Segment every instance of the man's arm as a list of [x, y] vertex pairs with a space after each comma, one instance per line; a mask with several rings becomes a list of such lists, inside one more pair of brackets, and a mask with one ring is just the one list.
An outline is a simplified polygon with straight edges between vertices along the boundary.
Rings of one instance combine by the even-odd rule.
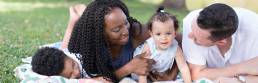
[[258, 81], [258, 76], [252, 76], [248, 75], [250, 76], [242, 76], [243, 78], [242, 79], [238, 77], [231, 78], [225, 77], [221, 77], [215, 80], [214, 83], [257, 83]]
[[244, 76], [246, 81], [244, 82], [247, 83], [257, 83], [258, 81], [258, 76], [254, 76], [250, 75], [248, 76]]
[[213, 80], [217, 79], [217, 78], [222, 76], [223, 77], [232, 77], [236, 75], [238, 70], [237, 71], [235, 66], [220, 68], [207, 68], [206, 66], [202, 65], [197, 65], [189, 63], [189, 67], [191, 74], [191, 75], [192, 80], [197, 80], [203, 78], [203, 77]]
[[199, 79], [203, 77], [205, 77], [212, 80], [217, 79], [219, 77], [233, 77], [239, 75], [247, 74], [248, 75], [258, 75], [258, 67], [257, 69], [258, 63], [258, 57], [256, 57], [254, 58], [249, 60], [238, 64], [231, 65], [226, 67], [220, 68], [207, 68], [206, 66], [200, 65], [196, 65], [189, 63], [189, 67], [191, 72], [191, 76], [193, 80], [195, 80]]

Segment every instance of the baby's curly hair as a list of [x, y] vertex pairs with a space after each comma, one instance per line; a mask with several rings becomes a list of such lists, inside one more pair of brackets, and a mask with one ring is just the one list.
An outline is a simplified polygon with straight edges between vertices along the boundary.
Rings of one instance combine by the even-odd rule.
[[111, 12], [112, 9], [116, 7], [121, 8], [127, 17], [127, 19], [129, 22], [131, 26], [129, 30], [129, 36], [131, 37], [135, 37], [140, 34], [135, 34], [137, 30], [135, 30], [135, 24], [141, 31], [141, 24], [136, 20], [129, 16], [129, 13], [127, 8], [125, 4], [119, 0], [96, 0], [89, 4], [81, 17], [76, 24], [72, 33], [68, 46], [69, 51], [73, 53], [77, 53], [81, 55], [80, 61], [81, 61], [83, 67], [88, 75], [92, 77], [96, 76], [102, 76], [108, 79], [110, 79], [114, 82], [118, 82], [117, 78], [114, 74], [114, 68], [112, 67], [112, 63], [111, 54], [109, 50], [108, 42], [104, 34], [105, 34], [104, 30], [105, 24], [104, 26], [105, 21], [104, 17]]
[[64, 52], [55, 48], [48, 47], [44, 47], [39, 49], [38, 50], [34, 55], [32, 59], [31, 66], [32, 64], [32, 70], [37, 73], [43, 75], [51, 76], [56, 75], [60, 75], [62, 72], [64, 68], [64, 62], [66, 57], [67, 57], [64, 53]]
[[173, 15], [169, 13], [164, 11], [164, 7], [162, 6], [161, 6], [155, 11], [157, 12], [153, 15], [152, 16], [149, 21], [148, 20], [147, 26], [149, 30], [152, 30], [153, 26], [152, 28], [152, 25], [154, 21], [165, 22], [169, 20], [170, 18], [172, 20], [174, 25], [175, 31], [177, 31], [179, 27], [179, 23], [176, 17]]

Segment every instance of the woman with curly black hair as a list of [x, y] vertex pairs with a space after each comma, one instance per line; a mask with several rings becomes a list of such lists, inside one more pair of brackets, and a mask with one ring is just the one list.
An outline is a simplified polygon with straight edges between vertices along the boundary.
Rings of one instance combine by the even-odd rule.
[[124, 3], [119, 0], [95, 0], [87, 6], [86, 10], [83, 13], [81, 17], [76, 23], [73, 29], [70, 40], [68, 45], [68, 49], [70, 52], [77, 53], [79, 58], [82, 63], [82, 66], [90, 77], [104, 76], [105, 77], [113, 82], [118, 82], [118, 80], [132, 73], [141, 74], [147, 74], [149, 70], [151, 65], [153, 64], [153, 60], [147, 59], [143, 57], [149, 54], [144, 52], [140, 57], [132, 59], [133, 55], [134, 48], [147, 38], [149, 36], [144, 36], [143, 30], [140, 23], [136, 20], [129, 16], [128, 10]]

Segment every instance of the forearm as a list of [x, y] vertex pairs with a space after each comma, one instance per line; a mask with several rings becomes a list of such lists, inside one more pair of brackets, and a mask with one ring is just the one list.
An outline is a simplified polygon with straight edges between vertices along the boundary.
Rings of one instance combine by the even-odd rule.
[[182, 75], [182, 77], [185, 83], [192, 83], [192, 82], [189, 69], [187, 65], [184, 65], [183, 67], [179, 69]]
[[195, 81], [196, 80], [200, 78], [205, 77], [213, 80], [219, 77], [231, 77], [239, 75], [258, 75], [258, 67], [257, 69], [258, 63], [258, 57], [256, 57], [247, 61], [242, 62], [238, 64], [234, 64], [226, 67], [220, 68], [206, 68], [194, 70], [193, 69], [192, 67], [191, 71], [192, 77]]
[[245, 76], [246, 82], [244, 83], [257, 83], [258, 81], [258, 76], [254, 76], [248, 75], [250, 76]]
[[197, 80], [203, 78], [203, 77], [213, 80], [217, 79], [219, 77], [233, 77], [239, 74], [237, 67], [238, 66], [233, 66], [233, 65], [229, 67], [219, 68], [206, 68], [198, 69], [194, 70], [193, 68], [190, 69], [192, 78], [192, 80]]
[[129, 66], [128, 65], [127, 63], [126, 65], [115, 71], [115, 75], [116, 75], [118, 79], [121, 79], [126, 76], [132, 73], [132, 71], [131, 71]]
[[258, 66], [257, 68], [258, 64], [258, 56], [256, 57], [255, 57], [249, 60], [243, 62], [237, 65], [240, 67], [238, 67], [240, 71], [241, 74], [248, 75], [258, 75]]

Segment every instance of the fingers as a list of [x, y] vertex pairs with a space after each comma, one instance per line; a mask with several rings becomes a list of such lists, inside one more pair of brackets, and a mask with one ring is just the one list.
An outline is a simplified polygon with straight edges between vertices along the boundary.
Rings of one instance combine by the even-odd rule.
[[144, 52], [136, 56], [138, 58], [144, 58], [146, 56], [146, 52]]
[[156, 61], [152, 59], [148, 59], [148, 64], [151, 65], [155, 64], [156, 62]]
[[143, 57], [145, 53], [142, 54], [132, 60], [133, 61], [132, 65], [133, 63], [132, 67], [133, 65], [133, 69], [132, 69], [134, 73], [138, 74], [139, 75], [149, 75], [150, 70], [151, 72], [152, 65], [156, 62], [152, 59], [142, 58]]
[[137, 55], [138, 57], [145, 58], [149, 58], [150, 54], [150, 50], [143, 50], [141, 54]]
[[145, 58], [149, 58], [150, 60], [151, 56], [150, 58], [151, 53], [150, 50], [147, 50], [145, 56]]

